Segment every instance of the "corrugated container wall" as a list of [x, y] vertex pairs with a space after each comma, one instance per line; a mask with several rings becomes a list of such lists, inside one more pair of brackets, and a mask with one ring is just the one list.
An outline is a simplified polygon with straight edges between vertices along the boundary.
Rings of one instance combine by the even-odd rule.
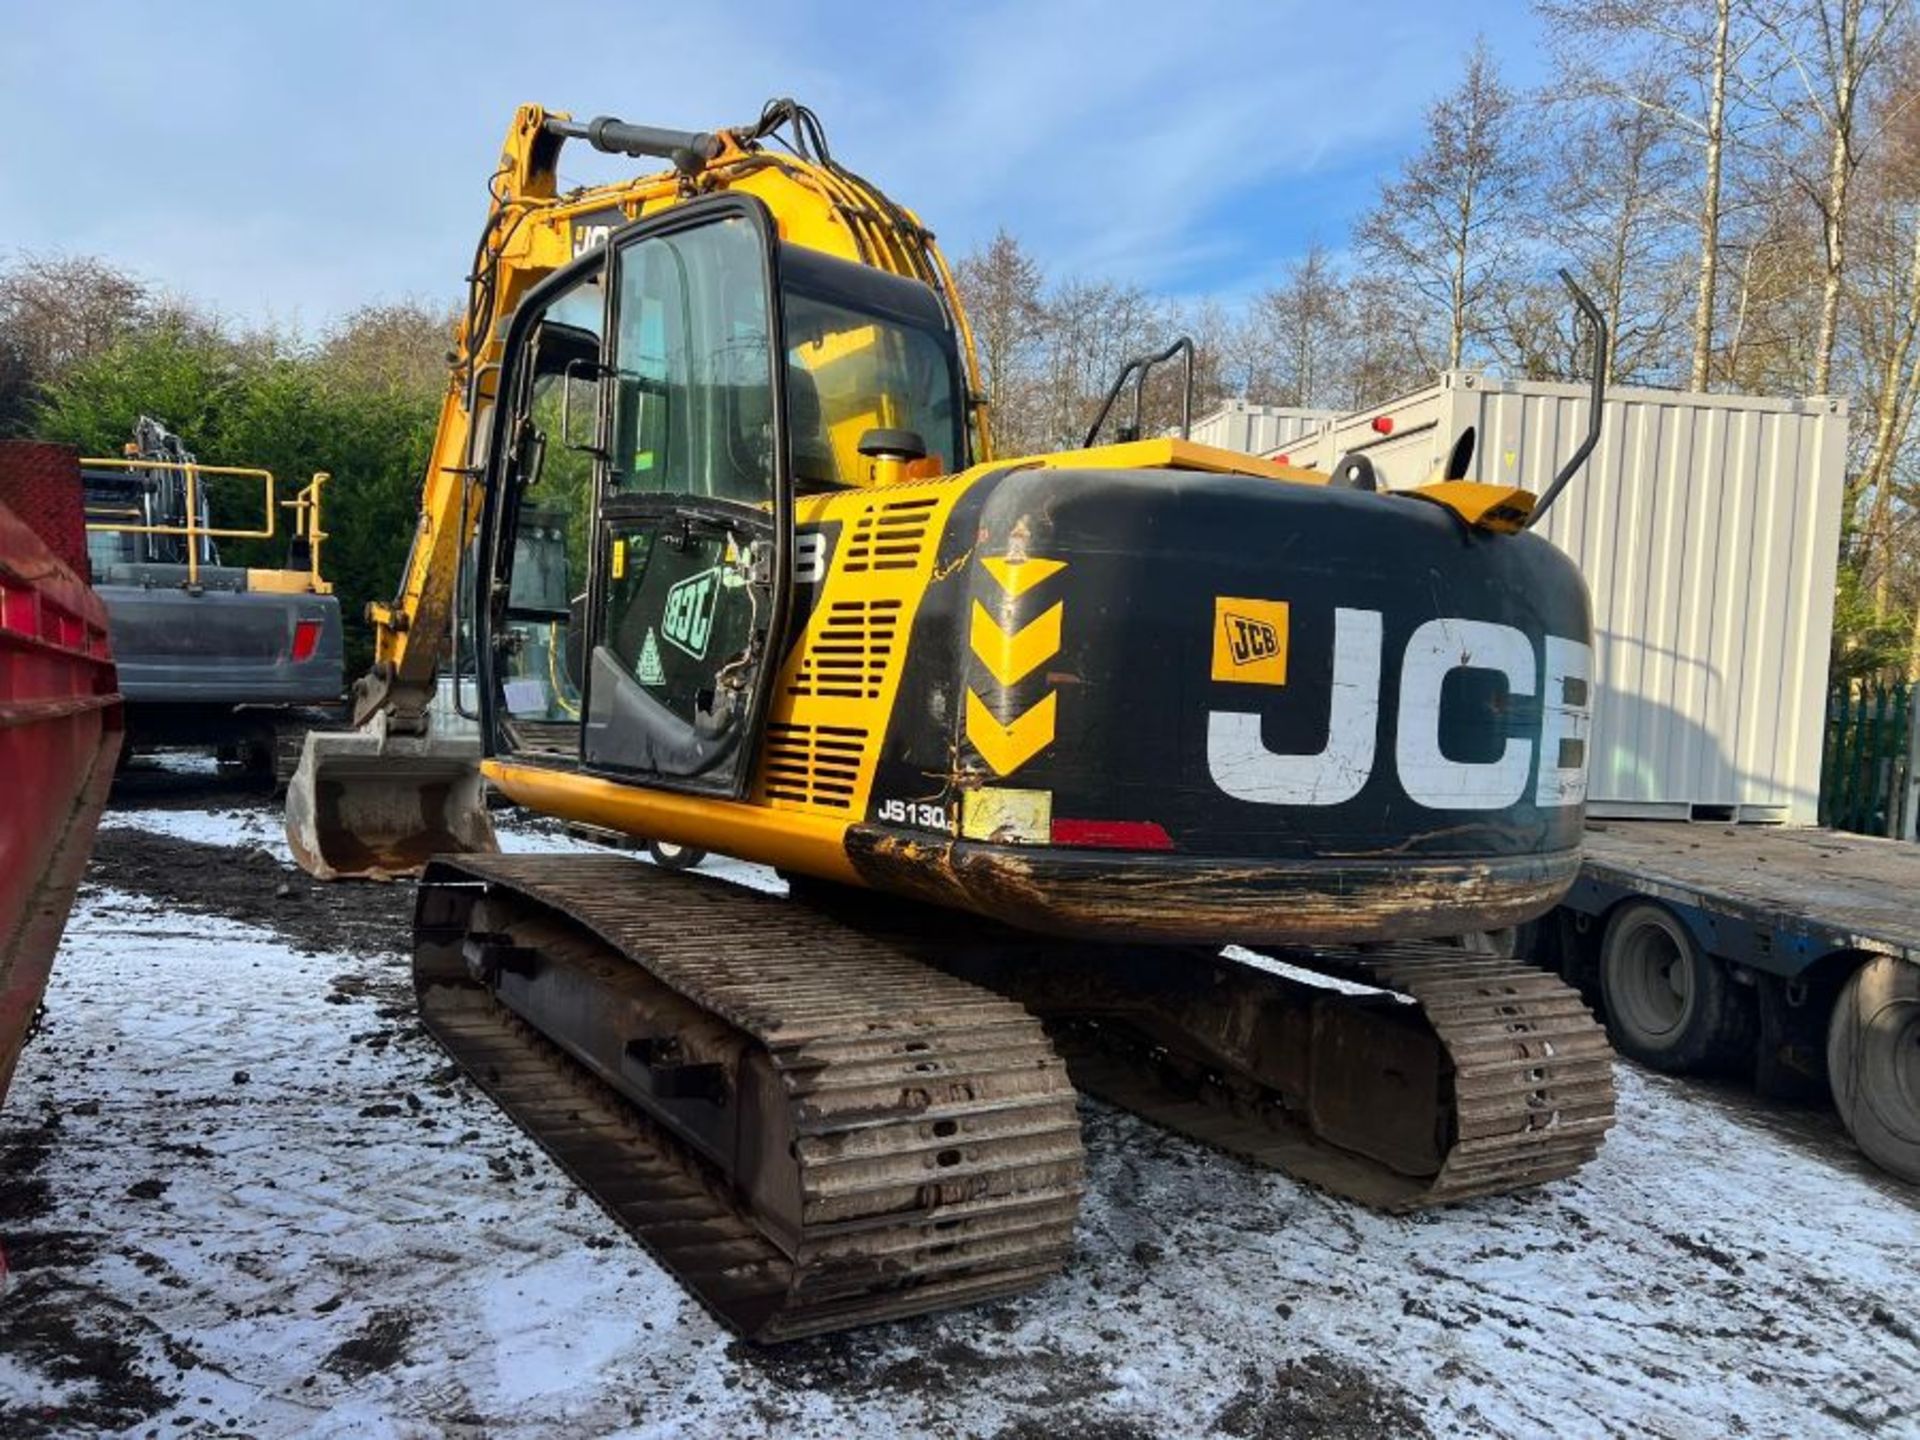
[[1339, 417], [1337, 411], [1253, 404], [1233, 399], [1194, 422], [1190, 438], [1195, 442], [1245, 454], [1263, 455], [1281, 451], [1296, 439], [1316, 432]]
[[[1541, 531], [1579, 562], [1593, 595], [1599, 681], [1588, 808], [1597, 815], [1816, 822], [1847, 427], [1847, 403], [1837, 399], [1788, 400], [1617, 388], [1608, 391], [1600, 442], [1588, 466], [1543, 520]], [[1462, 370], [1444, 374], [1434, 387], [1331, 423], [1309, 439], [1276, 444], [1295, 463], [1326, 468], [1348, 451], [1366, 452], [1385, 486], [1404, 489], [1431, 479], [1462, 430], [1474, 426], [1477, 446], [1468, 478], [1542, 490], [1585, 433], [1589, 397], [1585, 386], [1494, 380]], [[1374, 429], [1380, 416], [1391, 423], [1390, 435]]]

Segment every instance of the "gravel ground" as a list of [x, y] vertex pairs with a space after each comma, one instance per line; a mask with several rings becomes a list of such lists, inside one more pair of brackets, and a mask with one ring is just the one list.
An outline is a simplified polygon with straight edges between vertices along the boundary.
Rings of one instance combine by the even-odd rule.
[[[55, 971], [47, 1018], [0, 1117], [0, 1234], [13, 1270], [0, 1310], [0, 1435], [316, 1435], [1291, 1436], [1920, 1434], [1920, 1197], [1865, 1166], [1823, 1112], [1765, 1107], [1735, 1089], [1686, 1086], [1622, 1066], [1620, 1125], [1588, 1171], [1544, 1190], [1401, 1220], [1374, 1215], [1089, 1103], [1083, 1109], [1091, 1178], [1073, 1266], [1044, 1290], [1011, 1302], [760, 1352], [726, 1334], [461, 1078], [414, 1023], [399, 946], [412, 898], [407, 887], [315, 886], [287, 864], [274, 810], [208, 776], [135, 772], [121, 791]], [[509, 825], [513, 848], [571, 848], [551, 827]], [[731, 864], [729, 874], [777, 888], [767, 873]]]

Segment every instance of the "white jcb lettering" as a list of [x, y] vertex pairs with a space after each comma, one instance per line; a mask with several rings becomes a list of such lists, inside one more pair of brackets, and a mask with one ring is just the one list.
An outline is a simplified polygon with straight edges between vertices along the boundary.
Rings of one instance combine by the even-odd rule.
[[1588, 754], [1592, 719], [1590, 647], [1579, 642], [1549, 635], [1545, 639], [1541, 750], [1535, 803], [1543, 808], [1583, 804], [1588, 786]]
[[1210, 712], [1207, 737], [1209, 770], [1217, 786], [1235, 798], [1257, 803], [1308, 806], [1336, 805], [1354, 798], [1366, 784], [1374, 763], [1378, 719], [1383, 620], [1377, 611], [1336, 609], [1328, 743], [1318, 754], [1278, 754], [1265, 747], [1259, 712]]
[[[1531, 799], [1541, 809], [1582, 805], [1586, 797], [1592, 708], [1590, 647], [1581, 642], [1548, 634], [1539, 653], [1524, 632], [1506, 624], [1441, 617], [1420, 625], [1406, 644], [1401, 669], [1392, 757], [1401, 789], [1416, 803], [1435, 810], [1493, 811], [1520, 804], [1534, 775], [1536, 741], [1499, 720], [1509, 701], [1539, 695], [1538, 768]], [[1270, 805], [1331, 806], [1356, 798], [1368, 783], [1376, 760], [1384, 624], [1376, 611], [1337, 609], [1327, 743], [1316, 753], [1276, 753], [1266, 746], [1260, 712], [1210, 711], [1207, 743], [1209, 771], [1216, 786], [1235, 799]], [[1507, 731], [1498, 757], [1475, 760], [1454, 759], [1441, 748], [1443, 702], [1447, 676], [1466, 669], [1500, 676], [1507, 694], [1490, 717], [1496, 734]]]
[[800, 530], [795, 533], [794, 554], [794, 579], [796, 584], [813, 585], [822, 583], [827, 575], [828, 550], [825, 532], [818, 530]]
[[1445, 756], [1440, 745], [1441, 691], [1447, 674], [1464, 668], [1502, 673], [1512, 695], [1532, 696], [1535, 684], [1535, 654], [1525, 633], [1503, 624], [1442, 617], [1420, 625], [1408, 643], [1403, 661], [1395, 757], [1403, 788], [1414, 801], [1434, 809], [1490, 810], [1510, 807], [1526, 790], [1532, 759], [1531, 740], [1509, 737], [1499, 759], [1479, 762], [1458, 761]]

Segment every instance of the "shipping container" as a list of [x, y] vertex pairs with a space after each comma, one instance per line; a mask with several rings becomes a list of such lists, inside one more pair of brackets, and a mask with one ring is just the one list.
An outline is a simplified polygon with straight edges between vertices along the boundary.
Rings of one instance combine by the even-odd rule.
[[1256, 456], [1281, 452], [1298, 437], [1313, 435], [1339, 417], [1334, 410], [1252, 404], [1241, 400], [1231, 400], [1193, 423], [1190, 439], [1198, 443]]
[[[1598, 681], [1588, 810], [1598, 816], [1816, 823], [1847, 431], [1846, 401], [1711, 395], [1622, 387], [1608, 391], [1599, 443], [1587, 469], [1551, 509], [1540, 530], [1579, 562], [1593, 594]], [[1472, 371], [1453, 371], [1425, 389], [1257, 450], [1323, 469], [1347, 454], [1366, 454], [1385, 488], [1409, 488], [1436, 477], [1457, 437], [1471, 426], [1476, 442], [1467, 478], [1542, 491], [1586, 432], [1590, 389], [1583, 385], [1495, 380]]]

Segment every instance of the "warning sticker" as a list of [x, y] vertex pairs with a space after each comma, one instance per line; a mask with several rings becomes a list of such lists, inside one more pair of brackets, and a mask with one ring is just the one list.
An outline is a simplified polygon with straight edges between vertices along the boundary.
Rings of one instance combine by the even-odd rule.
[[640, 655], [636, 665], [636, 674], [641, 683], [648, 686], [659, 686], [666, 682], [657, 639], [653, 628], [649, 627], [645, 635]]
[[1263, 599], [1216, 597], [1211, 676], [1214, 680], [1279, 686], [1286, 684], [1289, 623], [1289, 602]]

